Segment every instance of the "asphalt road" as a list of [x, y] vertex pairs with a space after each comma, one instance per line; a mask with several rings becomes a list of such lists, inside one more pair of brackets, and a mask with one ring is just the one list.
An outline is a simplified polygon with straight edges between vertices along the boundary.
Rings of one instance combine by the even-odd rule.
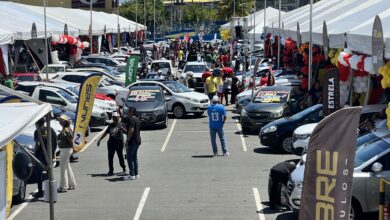
[[[76, 190], [58, 194], [58, 199], [55, 205], [55, 213], [56, 219], [72, 220], [85, 219], [103, 220], [132, 219], [170, 220], [175, 219], [223, 219], [284, 220], [297, 218], [290, 212], [281, 212], [275, 213], [268, 209], [268, 197], [267, 190], [269, 169], [276, 163], [297, 157], [292, 155], [281, 154], [267, 147], [262, 146], [256, 133], [248, 135], [240, 135], [240, 129], [233, 114], [229, 111], [229, 117], [225, 125], [225, 133], [231, 155], [227, 157], [219, 156], [213, 159], [208, 130], [208, 117], [197, 118], [191, 115], [184, 119], [178, 119], [170, 118], [168, 129], [146, 129], [141, 132], [142, 142], [139, 152], [140, 179], [133, 181], [124, 181], [118, 161], [115, 156], [114, 163], [116, 175], [109, 177], [105, 175], [108, 171], [106, 142], [107, 137], [98, 148], [94, 140], [85, 151], [79, 154], [79, 161], [71, 164], [76, 177], [77, 185]], [[17, 205], [12, 208], [13, 215], [11, 219], [49, 219], [49, 204], [41, 200], [28, 200], [23, 204]], [[36, 184], [28, 185], [27, 191], [30, 193], [36, 189]], [[59, 181], [59, 168], [54, 169], [55, 178]], [[89, 136], [90, 140], [100, 132], [95, 131]]]

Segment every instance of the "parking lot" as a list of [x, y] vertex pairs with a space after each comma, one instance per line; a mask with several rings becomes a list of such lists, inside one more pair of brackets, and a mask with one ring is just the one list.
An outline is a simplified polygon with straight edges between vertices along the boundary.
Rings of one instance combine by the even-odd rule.
[[[227, 157], [220, 156], [213, 158], [208, 129], [208, 119], [205, 115], [201, 118], [190, 115], [183, 119], [175, 119], [170, 117], [168, 128], [164, 129], [147, 128], [141, 132], [142, 142], [139, 152], [140, 179], [133, 181], [123, 181], [120, 167], [116, 156], [114, 162], [116, 176], [105, 176], [108, 171], [106, 142], [107, 137], [98, 148], [95, 136], [100, 134], [102, 130], [94, 130], [89, 137], [90, 143], [85, 151], [79, 154], [79, 161], [71, 164], [75, 173], [77, 184], [76, 190], [58, 194], [58, 199], [55, 205], [55, 213], [56, 219], [241, 219], [280, 220], [297, 218], [290, 212], [275, 212], [268, 209], [268, 174], [271, 167], [279, 162], [298, 157], [288, 154], [281, 154], [267, 147], [261, 146], [257, 134], [242, 135], [240, 127], [229, 106], [229, 116], [225, 125], [225, 133], [231, 155]], [[29, 199], [24, 203], [13, 207], [10, 219], [49, 219], [49, 204], [41, 200]], [[27, 186], [28, 193], [32, 192], [37, 188], [35, 184]], [[55, 178], [59, 181], [59, 168], [54, 168]]]

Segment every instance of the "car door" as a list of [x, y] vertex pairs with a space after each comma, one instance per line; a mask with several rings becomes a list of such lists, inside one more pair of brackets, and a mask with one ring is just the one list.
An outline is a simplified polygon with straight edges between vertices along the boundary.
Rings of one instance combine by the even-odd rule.
[[43, 89], [40, 89], [39, 92], [39, 100], [45, 102], [49, 103], [60, 109], [65, 110], [66, 110], [66, 105], [67, 107], [65, 100], [56, 93], [55, 92]]
[[[368, 211], [374, 211], [378, 210], [379, 205], [380, 183], [380, 177], [385, 177], [383, 178], [389, 179], [390, 177], [390, 152], [389, 152], [379, 158], [363, 169], [363, 173], [364, 171], [373, 175], [369, 175], [366, 179], [366, 189], [367, 199], [366, 203]], [[372, 166], [375, 162], [382, 164], [383, 168], [384, 169], [380, 172], [376, 173], [372, 172], [371, 168]], [[390, 201], [390, 197], [389, 193], [385, 193], [387, 194], [385, 199], [387, 199], [384, 201]], [[386, 190], [390, 190], [390, 186], [386, 186]], [[355, 177], [354, 180], [355, 182]]]

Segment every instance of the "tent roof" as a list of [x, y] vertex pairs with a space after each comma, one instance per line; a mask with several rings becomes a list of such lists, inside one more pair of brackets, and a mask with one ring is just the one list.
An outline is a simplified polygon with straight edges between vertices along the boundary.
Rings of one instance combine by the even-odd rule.
[[[61, 22], [66, 23], [70, 26], [75, 28], [79, 30], [80, 35], [89, 35], [90, 17], [90, 11], [78, 9], [73, 9], [57, 7], [47, 7], [46, 12], [48, 17]], [[104, 12], [100, 12], [92, 11], [92, 29], [93, 35], [104, 35], [104, 27], [106, 27], [106, 33], [117, 33], [117, 15], [113, 14], [109, 14]], [[119, 16], [119, 21], [122, 32], [134, 31], [136, 26], [134, 22]], [[32, 11], [43, 14], [42, 7], [26, 5], [21, 5], [24, 7]], [[144, 25], [138, 24], [138, 30], [144, 29]]]
[[12, 44], [14, 40], [14, 34], [12, 32], [5, 30], [1, 28], [0, 29], [0, 45]]
[[[0, 17], [2, 18], [1, 23], [1, 28], [13, 33], [15, 40], [27, 40], [31, 39], [32, 24], [35, 23], [37, 28], [37, 38], [44, 38], [44, 24], [43, 9], [41, 13], [35, 12], [27, 9], [18, 4], [10, 2], [0, 2]], [[53, 34], [62, 34], [64, 30], [64, 25], [65, 24], [50, 18], [47, 18], [47, 29], [48, 35]], [[78, 30], [71, 27], [67, 27], [69, 32], [74, 35], [78, 34]]]
[[33, 124], [49, 112], [52, 110], [50, 104], [44, 104], [40, 105], [32, 103], [5, 103], [0, 105], [0, 123], [1, 121], [0, 128], [0, 148], [1, 148], [16, 137], [24, 128], [28, 126]]
[[[262, 32], [264, 16], [264, 9], [262, 9], [258, 11], [249, 15], [244, 17], [245, 18], [247, 18], [248, 22], [248, 26], [252, 27], [255, 25], [260, 27], [261, 25], [261, 32]], [[266, 12], [267, 21], [268, 21], [275, 18], [276, 17], [278, 17], [279, 12], [280, 11], [272, 7], [267, 7]], [[223, 29], [229, 29], [230, 27], [230, 22], [227, 23], [220, 26]], [[239, 20], [242, 25], [243, 23], [243, 18], [240, 18]], [[253, 21], [253, 17], [256, 19], [255, 24]], [[286, 14], [286, 13], [282, 11], [281, 14], [282, 15]], [[238, 23], [234, 24], [237, 25], [237, 24]]]

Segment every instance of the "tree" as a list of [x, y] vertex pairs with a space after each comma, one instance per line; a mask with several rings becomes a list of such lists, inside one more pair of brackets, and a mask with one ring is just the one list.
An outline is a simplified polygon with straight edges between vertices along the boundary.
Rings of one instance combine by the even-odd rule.
[[227, 20], [231, 17], [233, 16], [240, 17], [247, 16], [253, 8], [254, 1], [252, 0], [223, 0], [225, 1], [221, 1], [219, 5], [220, 9], [220, 13], [219, 15], [220, 19]]

